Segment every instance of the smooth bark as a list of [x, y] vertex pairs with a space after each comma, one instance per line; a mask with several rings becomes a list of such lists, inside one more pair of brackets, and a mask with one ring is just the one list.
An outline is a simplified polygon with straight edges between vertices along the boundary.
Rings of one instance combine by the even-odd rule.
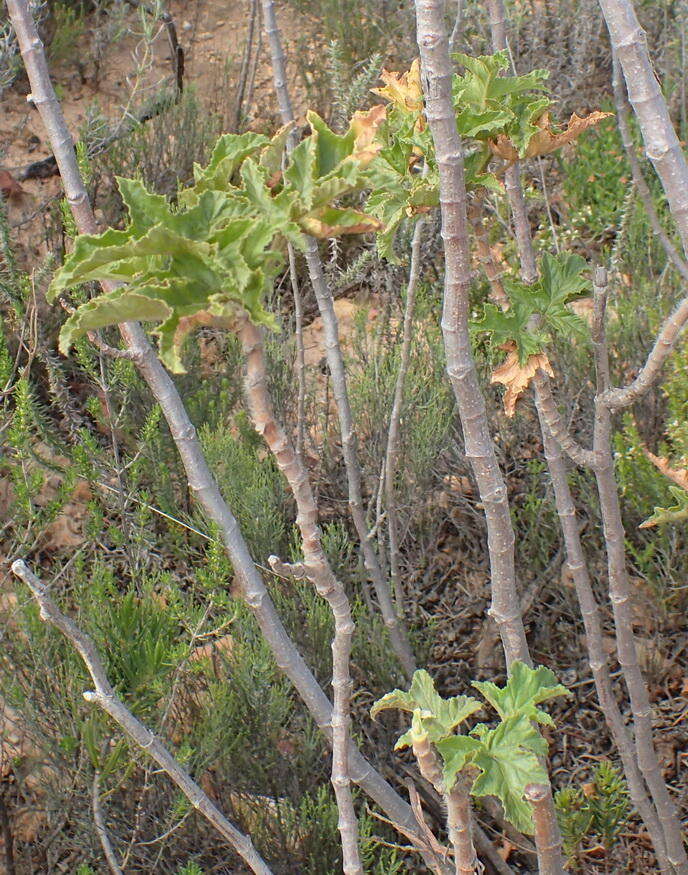
[[467, 783], [460, 775], [452, 789], [444, 794], [447, 807], [447, 823], [450, 841], [454, 850], [455, 866], [455, 875], [474, 875], [478, 862], [472, 836], [472, 817], [470, 797]]
[[296, 255], [291, 241], [288, 246], [289, 271], [294, 303], [297, 384], [298, 388], [297, 401], [296, 442], [296, 451], [299, 456], [303, 456], [305, 444], [305, 418], [306, 384], [305, 348], [303, 330], [303, 301], [296, 268]]
[[404, 613], [404, 595], [402, 589], [400, 562], [400, 542], [395, 483], [399, 458], [401, 437], [401, 421], [406, 380], [409, 371], [413, 334], [413, 325], [416, 293], [420, 272], [422, 234], [425, 221], [421, 218], [416, 223], [412, 239], [408, 281], [407, 285], [399, 368], [397, 374], [389, 423], [387, 442], [384, 460], [384, 488], [389, 537], [390, 574], [397, 612], [403, 617]]
[[123, 870], [118, 861], [111, 843], [105, 822], [100, 797], [100, 773], [96, 770], [92, 784], [92, 809], [95, 829], [109, 868], [112, 875], [124, 875]]
[[639, 123], [647, 157], [652, 163], [660, 179], [683, 245], [684, 253], [688, 254], [688, 163], [671, 120], [668, 108], [650, 57], [645, 33], [639, 23], [631, 0], [599, 0], [609, 33], [613, 51], [622, 67], [629, 98]]
[[668, 871], [666, 847], [656, 811], [650, 802], [644, 782], [638, 767], [634, 741], [627, 728], [614, 694], [605, 647], [599, 606], [592, 587], [586, 558], [581, 542], [579, 524], [568, 480], [568, 472], [560, 445], [551, 433], [543, 415], [541, 402], [537, 407], [543, 439], [544, 452], [553, 487], [557, 512], [563, 536], [566, 553], [566, 566], [573, 582], [583, 621], [588, 659], [602, 713], [620, 757], [632, 801], [647, 828], [656, 852], [661, 872]]
[[477, 864], [477, 859], [472, 837], [472, 819], [469, 790], [465, 779], [460, 774], [452, 791], [447, 791], [444, 782], [443, 773], [439, 757], [428, 738], [424, 737], [413, 740], [413, 751], [422, 777], [430, 783], [443, 800], [446, 807], [449, 836], [454, 850], [454, 875], [473, 875]]
[[347, 385], [346, 372], [339, 337], [338, 322], [334, 306], [334, 300], [325, 277], [316, 240], [308, 238], [306, 250], [306, 259], [311, 281], [323, 323], [325, 340], [325, 352], [331, 379], [332, 390], [338, 413], [342, 451], [347, 477], [349, 504], [351, 514], [361, 547], [364, 563], [373, 585], [383, 619], [394, 651], [397, 655], [405, 673], [411, 678], [416, 666], [404, 625], [399, 618], [393, 604], [391, 587], [382, 569], [372, 541], [368, 536], [368, 527], [362, 493], [362, 477], [357, 455], [356, 438]]
[[[661, 181], [668, 204], [682, 242], [684, 254], [688, 254], [688, 163], [675, 130], [650, 57], [645, 34], [638, 21], [632, 0], [599, 0], [608, 29], [614, 57], [623, 70], [628, 98], [633, 107], [644, 140], [646, 155], [652, 163]], [[633, 383], [624, 389], [607, 389], [602, 403], [613, 410], [628, 406], [644, 394], [658, 378], [662, 366], [675, 346], [688, 318], [688, 297], [681, 302], [664, 324], [646, 363]], [[630, 132], [623, 132], [625, 102], [618, 82], [616, 92], [624, 145], [630, 140]]]
[[662, 225], [656, 210], [652, 193], [645, 179], [641, 165], [637, 155], [630, 127], [630, 111], [625, 83], [623, 79], [618, 59], [614, 55], [613, 64], [613, 86], [617, 125], [632, 175], [635, 188], [643, 204], [654, 234], [662, 245], [669, 260], [680, 274], [684, 280], [688, 282], [688, 266], [674, 246]]
[[550, 785], [529, 784], [525, 789], [525, 798], [532, 806], [535, 829], [535, 839], [538, 855], [538, 869], [539, 875], [564, 875], [564, 868], [561, 857], [561, 838], [551, 795]]
[[516, 585], [514, 551], [514, 534], [510, 515], [506, 485], [498, 464], [488, 422], [484, 399], [480, 387], [469, 335], [471, 269], [462, 147], [456, 128], [451, 89], [452, 72], [443, 15], [443, 4], [438, 0], [416, 0], [417, 32], [424, 78], [427, 118], [434, 141], [440, 176], [440, 198], [445, 259], [445, 284], [442, 323], [448, 373], [457, 402], [464, 435], [466, 454], [475, 476], [487, 523], [491, 579], [492, 602], [490, 614], [498, 625], [508, 667], [516, 660], [531, 664]]
[[[628, 732], [613, 693], [603, 641], [599, 608], [592, 589], [564, 459], [562, 449], [580, 466], [591, 467], [595, 460], [595, 454], [577, 443], [569, 434], [561, 419], [554, 400], [549, 377], [540, 370], [534, 378], [536, 406], [542, 432], [544, 451], [555, 495], [555, 502], [564, 540], [568, 568], [573, 580], [583, 619], [590, 665], [601, 707], [622, 760], [632, 799], [646, 826], [653, 842], [661, 871], [667, 871], [666, 848], [656, 812], [650, 801], [636, 761], [635, 743]], [[537, 279], [538, 273], [521, 182], [519, 177], [508, 179], [507, 192], [512, 214], [523, 282], [530, 284]], [[502, 0], [489, 0], [494, 50], [506, 49], [506, 33], [503, 25], [504, 9]], [[540, 807], [550, 807], [549, 817], [556, 829], [550, 793], [541, 800]], [[559, 857], [561, 853], [561, 840], [559, 836]], [[538, 857], [542, 866], [540, 847]]]

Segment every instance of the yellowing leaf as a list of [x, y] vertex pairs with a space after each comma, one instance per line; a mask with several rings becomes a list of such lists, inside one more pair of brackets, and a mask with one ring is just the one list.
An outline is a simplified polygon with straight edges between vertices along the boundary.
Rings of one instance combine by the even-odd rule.
[[655, 455], [643, 445], [641, 448], [646, 457], [654, 464], [657, 469], [683, 489], [688, 491], [688, 468], [671, 468], [669, 461], [666, 457], [660, 457]]
[[351, 120], [350, 127], [355, 136], [353, 152], [351, 158], [359, 163], [362, 167], [366, 167], [375, 157], [381, 149], [383, 144], [375, 141], [376, 134], [380, 125], [386, 118], [386, 107], [381, 104], [373, 107], [369, 110], [356, 112]]
[[324, 238], [334, 237], [346, 234], [361, 234], [379, 231], [384, 227], [381, 222], [374, 217], [353, 209], [340, 209], [332, 207], [326, 207], [314, 213], [302, 217], [299, 221], [305, 231], [315, 237]]
[[[563, 131], [555, 132], [552, 128], [550, 113], [545, 111], [537, 123], [538, 131], [531, 137], [526, 150], [525, 157], [534, 157], [548, 154], [577, 139], [585, 130], [596, 125], [605, 118], [610, 117], [612, 113], [596, 111], [585, 117], [579, 117], [576, 113], [572, 114], [566, 127]], [[502, 134], [494, 140], [489, 140], [489, 145], [493, 153], [507, 161], [512, 163], [519, 159], [518, 151], [507, 135]]]
[[504, 345], [508, 352], [507, 358], [493, 373], [491, 377], [491, 383], [499, 382], [506, 386], [506, 391], [503, 399], [505, 412], [508, 417], [513, 417], [517, 401], [537, 372], [540, 369], [550, 376], [554, 376], [551, 366], [547, 357], [544, 353], [530, 355], [523, 366], [519, 362], [518, 350], [515, 343], [511, 342]]
[[423, 108], [423, 103], [420, 73], [420, 59], [415, 59], [411, 65], [410, 70], [404, 73], [392, 72], [383, 69], [380, 77], [385, 84], [385, 88], [372, 89], [373, 93], [385, 98], [403, 111], [410, 113], [420, 113]]

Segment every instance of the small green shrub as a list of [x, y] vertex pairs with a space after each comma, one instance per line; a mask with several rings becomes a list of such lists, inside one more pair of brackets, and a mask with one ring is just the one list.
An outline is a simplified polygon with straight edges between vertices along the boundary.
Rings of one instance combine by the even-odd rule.
[[556, 792], [555, 801], [565, 851], [572, 866], [577, 868], [580, 864], [582, 852], [590, 841], [598, 841], [603, 845], [607, 859], [611, 856], [617, 840], [627, 825], [630, 812], [627, 786], [621, 773], [610, 761], [602, 761], [595, 768], [591, 782], [582, 788], [570, 786]]

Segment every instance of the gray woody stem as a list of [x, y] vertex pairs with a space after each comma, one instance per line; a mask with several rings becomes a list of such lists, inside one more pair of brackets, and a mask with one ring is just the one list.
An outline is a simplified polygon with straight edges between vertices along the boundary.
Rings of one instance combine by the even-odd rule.
[[460, 774], [452, 791], [448, 792], [445, 787], [442, 770], [438, 755], [426, 735], [413, 741], [413, 751], [422, 777], [431, 784], [444, 801], [447, 809], [447, 826], [454, 851], [455, 865], [455, 875], [473, 875], [477, 864], [477, 859], [472, 837], [472, 818], [469, 791], [464, 779]]
[[287, 80], [286, 65], [286, 59], [276, 16], [273, 0], [262, 0], [264, 27], [269, 42], [273, 81], [277, 97], [282, 123], [287, 124], [294, 121], [294, 113]]
[[613, 57], [613, 86], [617, 124], [622, 142], [631, 171], [635, 187], [642, 202], [654, 233], [662, 245], [669, 260], [688, 283], [688, 266], [674, 246], [662, 225], [656, 210], [652, 193], [644, 177], [631, 132], [629, 116], [630, 111], [626, 89], [617, 57]]
[[539, 370], [534, 379], [536, 394], [536, 404], [541, 423], [556, 440], [560, 448], [564, 450], [574, 463], [582, 467], [590, 467], [594, 462], [594, 452], [580, 445], [570, 434], [562, 420], [553, 395], [551, 382], [549, 376]]
[[538, 852], [538, 875], [564, 875], [564, 869], [561, 859], [561, 839], [549, 785], [530, 784], [525, 787], [525, 798], [532, 805], [536, 844]]
[[[277, 613], [236, 521], [221, 494], [204, 456], [194, 428], [174, 383], [159, 361], [140, 326], [134, 323], [120, 325], [120, 331], [142, 376], [165, 416], [185, 469], [190, 490], [219, 531], [241, 585], [242, 596], [253, 613], [279, 667], [291, 681], [318, 726], [327, 738], [331, 738], [331, 704], [290, 638]], [[97, 233], [97, 227], [79, 171], [72, 141], [51, 83], [42, 45], [35, 28], [26, 0], [6, 0], [33, 93], [32, 98], [39, 111], [57, 161], [65, 192], [80, 233]], [[350, 776], [394, 821], [415, 832], [419, 829], [410, 807], [352, 745], [349, 754]], [[105, 291], [113, 288], [111, 283], [103, 283]]]
[[643, 779], [638, 767], [634, 742], [627, 728], [613, 690], [604, 643], [599, 607], [591, 583], [586, 559], [581, 542], [579, 526], [568, 480], [568, 473], [559, 443], [553, 436], [544, 418], [542, 400], [538, 398], [537, 408], [543, 438], [544, 452], [553, 487], [557, 511], [565, 543], [567, 568], [573, 582], [584, 625], [588, 658], [602, 712], [621, 759], [631, 798], [647, 829], [656, 852], [661, 872], [667, 872], [666, 847], [655, 809], [649, 801]]
[[[615, 479], [611, 415], [604, 396], [607, 387], [609, 370], [604, 323], [604, 307], [597, 305], [593, 337], [598, 388], [595, 403], [595, 413], [593, 447], [596, 457], [594, 468], [606, 547], [610, 599], [613, 611], [616, 631], [617, 655], [628, 688], [634, 728], [638, 763], [656, 807], [665, 842], [668, 861], [677, 873], [688, 874], [688, 861], [683, 844], [681, 826], [662, 774], [658, 756], [653, 742], [652, 713], [647, 686], [640, 670], [633, 628], [634, 619], [625, 556], [625, 536], [617, 485]], [[604, 296], [604, 271], [598, 272], [595, 289], [597, 299]]]
[[108, 865], [112, 875], [124, 875], [123, 870], [119, 864], [110, 840], [107, 830], [100, 800], [100, 773], [96, 769], [92, 785], [92, 807], [95, 829]]
[[399, 456], [401, 432], [401, 417], [404, 399], [405, 383], [409, 368], [413, 334], [413, 324], [416, 293], [420, 272], [422, 234], [424, 223], [422, 218], [417, 220], [413, 233], [403, 326], [403, 332], [399, 368], [396, 379], [388, 430], [388, 436], [384, 461], [384, 484], [389, 536], [389, 552], [392, 587], [396, 602], [397, 610], [402, 617], [404, 600], [401, 581], [400, 558], [399, 527], [395, 489], [395, 478]]
[[627, 407], [643, 396], [653, 385], [657, 380], [666, 361], [675, 348], [688, 321], [688, 296], [679, 303], [671, 315], [664, 321], [654, 345], [645, 363], [635, 379], [627, 387], [607, 389], [601, 399], [602, 403], [610, 409], [617, 410]]
[[97, 705], [109, 714], [131, 739], [161, 767], [191, 803], [220, 833], [233, 847], [253, 872], [263, 875], [271, 875], [271, 871], [256, 851], [250, 839], [229, 822], [203, 791], [174, 758], [159, 740], [131, 713], [117, 696], [109, 682], [93, 641], [70, 619], [61, 613], [48, 594], [47, 588], [29, 569], [21, 559], [12, 563], [12, 570], [30, 589], [40, 608], [41, 618], [56, 627], [70, 642], [81, 656], [95, 684], [95, 690], [84, 692], [84, 699]]
[[515, 581], [514, 538], [506, 486], [497, 461], [472, 352], [468, 326], [471, 273], [462, 147], [456, 126], [451, 87], [452, 73], [444, 24], [443, 3], [439, 0], [416, 0], [417, 32], [425, 83], [427, 117], [435, 145], [440, 177], [440, 198], [445, 259], [445, 286], [442, 325], [449, 377], [457, 400], [464, 435], [466, 454], [473, 470], [486, 516], [491, 573], [492, 603], [490, 613], [498, 625], [508, 667], [516, 660], [531, 664]]
[[472, 818], [470, 797], [467, 782], [460, 775], [451, 791], [444, 794], [447, 807], [447, 823], [450, 840], [454, 849], [455, 861], [455, 875], [474, 875], [478, 862], [472, 836]]
[[[599, 608], [594, 595], [582, 546], [575, 508], [569, 485], [566, 465], [562, 453], [562, 447], [576, 463], [582, 466], [591, 466], [595, 460], [595, 453], [578, 445], [570, 436], [559, 415], [547, 375], [539, 371], [534, 380], [537, 412], [539, 416], [545, 454], [555, 495], [555, 501], [564, 539], [568, 568], [573, 580], [584, 623], [589, 660], [600, 704], [623, 763], [632, 799], [650, 834], [661, 870], [665, 872], [667, 865], [665, 845], [656, 812], [649, 800], [637, 763], [634, 742], [627, 729], [614, 695], [604, 649]], [[521, 275], [524, 282], [531, 283], [537, 279], [537, 267], [520, 179], [516, 179], [515, 184], [506, 187], [511, 206], [521, 264]], [[502, 0], [490, 0], [490, 8], [494, 49], [506, 48], [506, 36], [503, 23], [504, 11]], [[550, 808], [549, 818], [554, 824], [550, 793], [539, 805]], [[538, 846], [538, 856], [554, 853]]]
[[[317, 243], [313, 238], [307, 238], [306, 262], [325, 333], [325, 351], [339, 420], [343, 458], [346, 472], [350, 510], [360, 543], [365, 566], [373, 584], [384, 623], [388, 630], [392, 646], [404, 672], [410, 678], [415, 670], [415, 661], [404, 625], [396, 614], [389, 583], [383, 571], [372, 541], [368, 536], [368, 528], [362, 495], [362, 475], [357, 456], [356, 442], [344, 363], [339, 337], [338, 326], [333, 297], [324, 274]], [[277, 94], [281, 117], [284, 125], [295, 120], [287, 83], [285, 57], [275, 13], [273, 0], [262, 0], [265, 28], [270, 45], [274, 84]]]
[[287, 246], [288, 252], [290, 279], [293, 293], [294, 305], [296, 348], [296, 362], [298, 391], [297, 400], [296, 451], [299, 456], [303, 455], [305, 442], [305, 417], [306, 383], [305, 351], [303, 329], [303, 303], [296, 266], [296, 256], [293, 246], [290, 241]]
[[295, 451], [284, 429], [276, 419], [267, 384], [266, 365], [261, 330], [247, 319], [242, 324], [240, 335], [246, 363], [244, 384], [249, 408], [256, 431], [263, 437], [288, 482], [297, 507], [297, 522], [301, 535], [304, 558], [303, 570], [320, 596], [328, 602], [334, 618], [335, 630], [332, 642], [334, 704], [332, 714], [332, 762], [331, 779], [337, 802], [343, 853], [343, 872], [362, 875], [358, 844], [357, 821], [352, 798], [348, 767], [348, 753], [351, 721], [350, 712], [351, 680], [349, 666], [354, 625], [348, 599], [343, 587], [334, 575], [322, 546], [317, 509], [308, 474], [300, 456]]
[[662, 183], [667, 200], [682, 241], [684, 252], [688, 253], [688, 165], [671, 120], [668, 108], [650, 58], [645, 34], [638, 20], [631, 0], [598, 0], [609, 31], [613, 51], [622, 68], [628, 91], [628, 95], [639, 123], [647, 156], [653, 164]]
[[[662, 184], [667, 201], [682, 242], [684, 253], [688, 255], [688, 164], [672, 123], [668, 108], [650, 58], [645, 34], [639, 23], [631, 0], [599, 0], [608, 28], [614, 56], [623, 70], [628, 96], [638, 120], [645, 145], [646, 155], [653, 164]], [[658, 377], [662, 366], [673, 349], [688, 318], [688, 299], [684, 299], [663, 325], [660, 335], [643, 368], [634, 382], [624, 390], [612, 389], [605, 394], [604, 403], [613, 410], [629, 405], [647, 391]], [[622, 101], [620, 117], [623, 126], [623, 111], [626, 101]], [[619, 96], [620, 82], [617, 91], [617, 105]], [[625, 142], [629, 139], [621, 131]]]
[[[562, 453], [563, 448], [574, 462], [583, 467], [592, 467], [596, 458], [593, 452], [582, 447], [573, 440], [562, 422], [553, 397], [549, 377], [540, 372], [535, 379], [536, 408], [539, 416], [545, 455], [554, 490], [556, 507], [564, 539], [568, 569], [572, 577], [584, 624], [589, 661], [600, 705], [621, 758], [632, 800], [648, 829], [662, 873], [667, 871], [666, 847], [656, 811], [650, 802], [637, 762], [634, 742], [628, 731], [613, 692], [603, 640], [599, 608], [591, 586], [586, 560], [582, 547], [575, 508], [568, 481], [567, 469]], [[526, 242], [525, 257], [522, 261], [524, 282], [528, 280], [528, 266], [535, 263], [530, 233], [521, 233], [517, 239]], [[514, 221], [517, 227], [523, 222], [518, 210], [513, 208]]]

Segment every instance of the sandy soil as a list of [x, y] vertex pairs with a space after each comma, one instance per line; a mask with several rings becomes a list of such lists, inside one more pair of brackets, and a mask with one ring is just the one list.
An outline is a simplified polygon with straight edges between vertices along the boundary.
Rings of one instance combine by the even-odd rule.
[[[124, 33], [108, 41], [107, 20], [92, 17], [76, 41], [74, 54], [50, 62], [53, 79], [69, 128], [77, 140], [90, 112], [96, 107], [115, 125], [173, 83], [170, 46], [165, 28], [158, 23], [149, 50], [137, 32], [141, 30], [134, 9], [127, 14]], [[251, 20], [250, 0], [196, 0], [168, 3], [185, 56], [185, 84], [192, 87], [209, 111], [221, 113], [228, 131], [233, 127], [236, 93]], [[23, 179], [27, 166], [52, 154], [38, 112], [27, 100], [28, 82], [21, 77], [3, 94], [0, 109], [0, 171], [5, 171], [22, 188], [7, 197], [10, 225], [27, 261], [37, 260], [47, 255], [43, 217], [46, 210], [60, 195], [60, 178]], [[251, 99], [244, 108], [250, 127], [271, 124], [277, 115], [267, 52], [257, 20], [254, 31], [253, 53], [258, 52]], [[283, 4], [277, 8], [291, 62], [297, 54], [294, 44], [313, 29], [308, 21]], [[304, 109], [304, 94], [296, 92], [297, 111]], [[5, 188], [9, 177], [0, 173], [0, 180]], [[96, 47], [96, 34], [100, 34], [101, 48]]]

